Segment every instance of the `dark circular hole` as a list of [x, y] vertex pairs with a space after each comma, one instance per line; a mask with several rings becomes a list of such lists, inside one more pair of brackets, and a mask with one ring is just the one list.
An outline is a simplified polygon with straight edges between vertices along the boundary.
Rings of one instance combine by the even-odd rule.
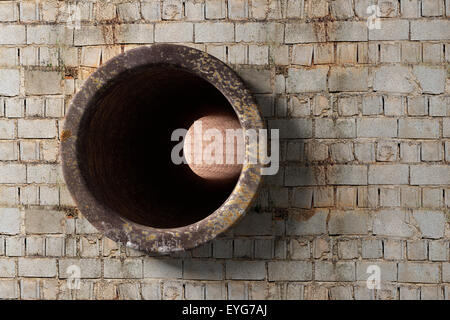
[[206, 180], [194, 174], [186, 164], [174, 165], [171, 159], [171, 150], [177, 142], [171, 142], [171, 133], [178, 128], [189, 128], [194, 121], [209, 114], [227, 114], [237, 117], [232, 107], [222, 93], [210, 83], [189, 71], [166, 66], [152, 66], [129, 71], [116, 77], [114, 81], [104, 86], [90, 103], [83, 115], [80, 127], [81, 134], [77, 141], [77, 156], [83, 178], [90, 191], [99, 202], [128, 220], [147, 226], [159, 228], [173, 228], [192, 224], [211, 214], [224, 203], [237, 183], [238, 175], [226, 180]]

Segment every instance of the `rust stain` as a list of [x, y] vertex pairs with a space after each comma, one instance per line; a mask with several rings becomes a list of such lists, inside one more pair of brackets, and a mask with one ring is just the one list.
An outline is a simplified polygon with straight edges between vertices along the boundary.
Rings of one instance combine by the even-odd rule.
[[72, 135], [71, 131], [69, 131], [63, 130], [61, 134], [60, 140], [62, 141], [60, 142], [64, 142], [72, 136]]

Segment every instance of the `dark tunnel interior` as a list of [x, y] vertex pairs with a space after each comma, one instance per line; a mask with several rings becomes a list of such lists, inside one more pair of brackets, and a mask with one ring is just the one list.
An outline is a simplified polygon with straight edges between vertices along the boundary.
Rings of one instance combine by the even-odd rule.
[[81, 171], [86, 184], [96, 199], [104, 205], [126, 219], [147, 226], [158, 228], [173, 228], [192, 224], [210, 215], [225, 202], [234, 188], [239, 177], [216, 181], [206, 180], [194, 174], [187, 164], [175, 165], [171, 160], [171, 150], [178, 142], [171, 142], [171, 133], [178, 128], [188, 128], [195, 120], [212, 113], [227, 114], [237, 117], [231, 105], [219, 90], [202, 78], [188, 71], [166, 66], [151, 66], [128, 72], [119, 76], [99, 91], [89, 105], [82, 119], [77, 142], [77, 155]]

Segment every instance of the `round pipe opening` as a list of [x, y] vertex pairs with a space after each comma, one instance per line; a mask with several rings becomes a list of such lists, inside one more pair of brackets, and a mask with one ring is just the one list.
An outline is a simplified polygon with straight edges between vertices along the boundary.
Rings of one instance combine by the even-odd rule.
[[249, 91], [232, 69], [217, 59], [203, 52], [185, 46], [161, 44], [136, 48], [115, 57], [99, 68], [88, 78], [72, 100], [61, 136], [61, 147], [64, 176], [69, 190], [82, 214], [101, 232], [111, 239], [137, 249], [152, 252], [168, 252], [190, 249], [212, 239], [232, 226], [244, 215], [256, 194], [261, 177], [260, 164], [248, 162], [248, 155], [254, 156], [255, 149], [248, 140], [243, 140], [244, 162], [230, 166], [204, 167], [191, 164], [175, 164], [172, 158], [172, 150], [179, 141], [172, 141], [172, 133], [177, 129], [189, 129], [199, 120], [205, 120], [206, 126], [218, 126], [221, 131], [229, 128], [241, 130], [260, 129], [264, 127], [257, 107]]
[[176, 143], [171, 141], [172, 132], [180, 128], [190, 128], [195, 121], [204, 117], [230, 118], [239, 123], [238, 118], [231, 105], [219, 90], [199, 76], [182, 69], [171, 66], [162, 66], [152, 67], [144, 66], [122, 76], [113, 84], [104, 90], [88, 107], [91, 111], [84, 114], [81, 124], [81, 134], [78, 139], [77, 152], [81, 172], [89, 190], [99, 202], [128, 220], [147, 226], [157, 228], [174, 228], [198, 222], [209, 215], [221, 206], [230, 195], [238, 179], [240, 171], [224, 180], [217, 176], [208, 179], [197, 174], [186, 164], [174, 164], [171, 158], [171, 151]]

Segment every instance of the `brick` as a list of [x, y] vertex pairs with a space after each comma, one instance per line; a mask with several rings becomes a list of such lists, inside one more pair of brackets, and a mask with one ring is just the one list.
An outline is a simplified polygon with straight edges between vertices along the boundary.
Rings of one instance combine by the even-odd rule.
[[374, 91], [390, 92], [401, 93], [409, 93], [414, 90], [414, 86], [411, 80], [410, 81], [411, 76], [408, 67], [402, 66], [381, 66], [376, 69], [374, 78], [373, 87]]
[[398, 188], [380, 188], [380, 206], [385, 207], [393, 207], [400, 206], [400, 189]]
[[25, 72], [25, 93], [30, 95], [53, 94], [63, 94], [62, 83], [61, 73], [54, 71], [48, 71], [30, 70]]
[[222, 19], [226, 17], [226, 2], [223, 0], [211, 0], [213, 1], [206, 2], [205, 5], [205, 15], [206, 19]]
[[444, 237], [445, 226], [446, 217], [442, 211], [428, 210], [420, 210], [418, 209], [413, 211], [413, 217], [416, 222], [423, 237], [426, 238], [436, 239]]
[[58, 169], [55, 165], [47, 164], [40, 165], [31, 165], [27, 166], [27, 183], [58, 183], [59, 174]]
[[384, 138], [397, 137], [397, 120], [388, 118], [362, 118], [357, 120], [357, 137], [367, 138], [374, 137]]
[[234, 42], [234, 24], [226, 22], [207, 22], [205, 23], [198, 23], [194, 25], [195, 35], [195, 42], [201, 42], [199, 43], [208, 42]]
[[5, 206], [13, 206], [19, 203], [18, 199], [19, 201], [18, 192], [18, 188], [16, 187], [0, 186], [0, 205]]
[[432, 261], [447, 261], [449, 256], [449, 243], [444, 241], [430, 241], [429, 244], [429, 259]]
[[113, 44], [113, 29], [109, 26], [83, 26], [79, 29], [74, 29], [74, 45], [77, 46], [102, 45], [109, 44]]
[[263, 65], [268, 64], [269, 54], [269, 46], [251, 45], [248, 48], [249, 60], [249, 64], [259, 65]]
[[0, 299], [18, 299], [19, 297], [19, 286], [18, 281], [14, 280], [0, 280]]
[[405, 42], [401, 43], [401, 56], [402, 60], [406, 63], [419, 63], [421, 60], [421, 47], [420, 43], [410, 42]]
[[401, 260], [404, 258], [405, 254], [405, 246], [404, 241], [391, 239], [386, 239], [388, 240], [384, 240], [384, 258], [388, 260]]
[[154, 39], [153, 38], [154, 27], [150, 24], [120, 24], [115, 27], [116, 43], [152, 43]]
[[428, 93], [435, 94], [443, 93], [445, 89], [446, 70], [442, 67], [434, 66], [419, 66], [415, 65], [413, 68], [413, 72], [418, 81], [421, 88], [424, 93]]
[[367, 212], [361, 211], [340, 211], [336, 210], [331, 212], [328, 224], [329, 235], [344, 234], [367, 234], [371, 220], [371, 219]]
[[30, 210], [25, 210], [25, 229], [27, 233], [40, 234], [45, 234], [62, 233], [64, 229], [64, 215], [62, 212], [50, 210], [43, 210], [34, 209]]
[[323, 118], [315, 119], [315, 137], [318, 138], [352, 138], [356, 137], [356, 125], [354, 119], [335, 119], [337, 120]]
[[55, 277], [57, 274], [56, 259], [46, 258], [18, 258], [18, 270], [19, 276], [26, 277]]
[[314, 64], [326, 64], [333, 63], [334, 61], [334, 45], [331, 43], [317, 43], [319, 44], [314, 44]]
[[285, 31], [285, 43], [288, 44], [300, 43], [304, 43], [325, 42], [325, 27], [323, 23], [309, 23], [298, 22], [294, 23], [290, 23], [286, 24]]
[[138, 279], [142, 278], [143, 274], [142, 259], [127, 259], [123, 260], [115, 259], [104, 259], [104, 278], [113, 278]]
[[76, 266], [80, 268], [81, 273], [80, 274], [80, 279], [93, 279], [101, 277], [101, 269], [102, 271], [101, 261], [97, 259], [77, 259], [79, 258], [72, 259], [64, 258], [59, 260], [59, 278], [66, 279], [72, 275], [69, 268], [74, 268], [71, 266]]
[[0, 277], [3, 278], [12, 278], [16, 277], [16, 272], [15, 261], [12, 259], [7, 259], [1, 258], [0, 261]]
[[19, 138], [57, 138], [57, 131], [56, 122], [53, 120], [31, 120], [19, 119], [18, 122], [18, 134]]
[[185, 260], [184, 263], [184, 270], [183, 277], [184, 279], [201, 280], [221, 280], [223, 277], [223, 267], [222, 263], [212, 261], [200, 260]]
[[312, 201], [313, 189], [309, 188], [303, 188], [301, 189], [296, 189], [294, 190], [292, 203], [293, 207], [300, 208], [310, 209], [312, 205]]
[[228, 62], [232, 64], [246, 64], [248, 63], [247, 59], [248, 55], [247, 51], [247, 46], [243, 45], [236, 45], [234, 46], [228, 46]]
[[338, 255], [340, 259], [353, 259], [358, 257], [358, 240], [343, 240], [338, 242]]
[[258, 70], [246, 69], [238, 70], [238, 75], [242, 77], [246, 84], [253, 93], [272, 93], [271, 82], [271, 74], [270, 70]]
[[59, 257], [64, 256], [64, 252], [65, 244], [64, 238], [60, 237], [51, 237], [46, 239], [45, 246], [46, 256], [50, 256]]
[[139, 3], [121, 3], [117, 5], [117, 7], [118, 17], [123, 21], [135, 21], [140, 19], [140, 12]]
[[433, 165], [429, 166], [425, 165], [412, 165], [410, 169], [411, 171], [410, 176], [411, 174], [411, 185], [443, 185], [450, 184], [450, 179], [449, 170], [448, 166], [444, 165]]
[[43, 237], [38, 237], [32, 236], [26, 238], [26, 255], [29, 256], [44, 256], [45, 254], [45, 238]]
[[339, 163], [354, 161], [352, 144], [348, 143], [335, 143], [337, 144], [332, 144], [330, 147], [330, 151], [332, 160]]
[[434, 142], [428, 141], [430, 142], [422, 142], [421, 155], [422, 162], [423, 161], [441, 161], [443, 157], [443, 146], [441, 142]]
[[25, 25], [5, 24], [2, 27], [0, 34], [0, 45], [12, 45], [25, 44], [26, 42], [26, 36]]
[[24, 99], [20, 99], [12, 98], [14, 99], [9, 99], [5, 100], [5, 116], [9, 118], [19, 118], [24, 116]]
[[383, 254], [383, 245], [381, 240], [377, 239], [370, 239], [366, 240], [362, 240], [362, 258], [367, 259], [373, 259], [382, 258]]
[[331, 92], [344, 91], [366, 91], [368, 87], [368, 69], [364, 67], [332, 67], [330, 71], [329, 80], [329, 89]]
[[278, 120], [269, 120], [269, 129], [279, 129], [279, 134], [281, 139], [290, 139], [307, 138], [312, 137], [312, 123], [310, 119], [290, 119], [288, 120], [282, 119]]
[[328, 209], [319, 209], [307, 214], [290, 214], [286, 222], [286, 235], [299, 235], [303, 236], [310, 235], [318, 235], [326, 233], [326, 223], [328, 216]]
[[363, 162], [371, 162], [375, 161], [375, 144], [373, 143], [356, 143], [355, 146], [355, 155], [357, 160]]
[[408, 184], [409, 169], [408, 165], [398, 164], [400, 165], [370, 165], [368, 174], [369, 176], [368, 180], [369, 184]]
[[416, 18], [420, 17], [420, 14], [421, 8], [419, 0], [401, 0], [401, 7], [402, 17], [407, 18]]
[[144, 278], [160, 278], [164, 279], [175, 278], [182, 278], [182, 264], [181, 260], [177, 259], [161, 259], [148, 257], [144, 259]]
[[234, 257], [239, 258], [252, 258], [253, 256], [254, 250], [253, 245], [253, 241], [250, 239], [242, 238], [244, 239], [235, 239], [234, 242], [234, 248], [233, 253]]
[[48, 45], [69, 45], [69, 46], [73, 44], [73, 29], [66, 27], [62, 25], [27, 25], [27, 31], [26, 35], [27, 39], [27, 44]]
[[362, 106], [362, 111], [363, 115], [377, 115], [382, 113], [383, 109], [383, 104], [382, 97], [380, 96], [366, 96], [368, 97], [363, 97]]
[[304, 117], [310, 115], [311, 112], [310, 99], [301, 97], [302, 96], [294, 96], [290, 98], [289, 103], [289, 115], [292, 117]]
[[25, 238], [23, 237], [7, 237], [6, 240], [5, 252], [6, 256], [13, 257], [17, 257], [25, 255]]
[[266, 272], [265, 267], [265, 263], [261, 261], [227, 261], [226, 266], [226, 279], [241, 280], [264, 280]]
[[337, 46], [337, 63], [342, 64], [348, 63], [348, 64], [352, 63], [356, 63], [357, 57], [357, 45], [356, 43], [352, 44], [344, 44], [338, 43]]
[[369, 40], [409, 40], [409, 20], [382, 20], [381, 25], [381, 29], [369, 29]]
[[354, 15], [353, 11], [352, 2], [351, 0], [336, 0], [331, 3], [331, 12], [333, 16], [334, 17], [339, 20], [353, 17]]
[[335, 21], [327, 24], [327, 31], [328, 41], [367, 41], [368, 38], [367, 33], [367, 27], [365, 22], [355, 21]]
[[450, 35], [448, 31], [450, 28], [450, 20], [415, 20], [411, 22], [410, 30], [411, 34], [411, 40], [450, 40]]
[[433, 96], [429, 98], [429, 112], [430, 116], [450, 116], [450, 98], [448, 97]]
[[391, 161], [396, 161], [398, 158], [398, 153], [399, 145], [397, 142], [389, 141], [380, 141], [377, 145], [377, 152], [376, 157], [377, 161], [382, 161], [386, 162]]
[[18, 156], [17, 143], [13, 142], [0, 142], [0, 160], [4, 161], [13, 160], [18, 160]]
[[398, 281], [401, 282], [424, 283], [439, 283], [439, 268], [437, 264], [423, 263], [418, 263], [409, 262], [405, 263], [398, 263]]
[[288, 76], [286, 84], [286, 89], [288, 93], [316, 92], [325, 90], [326, 86], [326, 80], [328, 71], [328, 67], [316, 67], [312, 69], [298, 69], [288, 68]]
[[350, 281], [355, 281], [355, 262], [339, 262], [317, 261], [315, 264], [315, 281], [345, 282]]
[[269, 281], [305, 281], [312, 280], [312, 263], [305, 261], [277, 261], [273, 262], [268, 262], [268, 277]]
[[407, 241], [407, 254], [408, 260], [427, 260], [428, 256], [428, 245], [426, 241], [416, 240], [418, 241]]
[[367, 273], [368, 267], [374, 265], [380, 267], [381, 285], [382, 287], [386, 282], [397, 281], [397, 264], [393, 262], [375, 261], [377, 262], [359, 262], [359, 260], [356, 264], [356, 281], [366, 281], [370, 275], [370, 273]]
[[314, 188], [314, 195], [313, 193], [314, 201], [314, 206], [317, 207], [323, 207], [332, 206], [334, 203], [334, 192], [333, 187], [320, 187], [318, 188]]
[[0, 95], [7, 96], [15, 96], [19, 94], [20, 88], [20, 73], [18, 69], [0, 69]]
[[438, 63], [443, 62], [444, 59], [444, 55], [443, 44], [435, 43], [424, 43], [423, 46], [423, 62], [430, 63]]
[[298, 186], [321, 185], [325, 185], [325, 173], [322, 167], [318, 167], [314, 168], [308, 167], [286, 167], [286, 173], [285, 186]]
[[20, 164], [6, 163], [0, 163], [0, 183], [24, 183], [26, 180], [26, 169], [25, 165]]
[[247, 22], [245, 23], [237, 23], [235, 27], [236, 42], [246, 42], [269, 43], [283, 43], [283, 34], [284, 28], [283, 24], [279, 23], [275, 23], [269, 22], [265, 23], [253, 22]]
[[335, 165], [328, 167], [327, 172], [328, 183], [334, 185], [367, 185], [367, 167], [360, 165]]
[[409, 221], [409, 216], [404, 210], [400, 209], [388, 209], [384, 210], [379, 210], [374, 217], [373, 222], [373, 235], [385, 236], [404, 237], [410, 238], [414, 234], [414, 230]]

